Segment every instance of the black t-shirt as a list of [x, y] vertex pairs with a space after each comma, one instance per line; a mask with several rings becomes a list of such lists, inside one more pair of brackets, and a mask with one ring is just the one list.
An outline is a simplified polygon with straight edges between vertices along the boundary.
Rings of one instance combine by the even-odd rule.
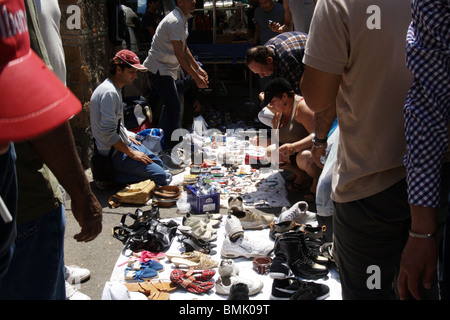
[[142, 23], [148, 36], [150, 42], [152, 39], [152, 35], [149, 34], [147, 28], [147, 27], [152, 26], [156, 32], [156, 29], [159, 22], [159, 18], [154, 14], [148, 11], [146, 11], [142, 19]]

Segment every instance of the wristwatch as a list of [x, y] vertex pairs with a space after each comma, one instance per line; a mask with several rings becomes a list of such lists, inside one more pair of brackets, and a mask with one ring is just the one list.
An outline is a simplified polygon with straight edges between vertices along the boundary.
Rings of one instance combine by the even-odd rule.
[[323, 144], [327, 143], [327, 138], [323, 139], [321, 139], [317, 138], [315, 133], [312, 134], [312, 139], [313, 143], [318, 144]]

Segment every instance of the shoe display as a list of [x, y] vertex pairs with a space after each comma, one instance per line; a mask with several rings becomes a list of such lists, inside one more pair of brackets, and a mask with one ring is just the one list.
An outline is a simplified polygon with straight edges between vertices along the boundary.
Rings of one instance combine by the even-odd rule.
[[293, 221], [299, 224], [317, 224], [317, 217], [316, 213], [308, 211], [308, 206], [307, 202], [303, 201], [299, 201], [293, 205], [288, 209], [282, 212], [277, 219], [277, 224], [286, 221]]
[[88, 269], [79, 267], [74, 265], [70, 265], [72, 266], [65, 266], [65, 280], [69, 282], [71, 284], [81, 283], [87, 281], [90, 277], [90, 272]]
[[266, 256], [270, 254], [273, 250], [274, 246], [273, 242], [265, 238], [259, 237], [250, 238], [246, 236], [238, 238], [236, 241], [231, 241], [230, 237], [226, 236], [225, 237], [222, 245], [221, 252], [222, 257], [227, 258], [235, 258], [240, 257], [253, 258], [259, 256]]
[[329, 295], [330, 291], [328, 286], [326, 285], [309, 281], [303, 281], [299, 279], [295, 278], [287, 278], [282, 280], [276, 279], [273, 281], [271, 294], [270, 296], [270, 300], [323, 300], [330, 296]]
[[79, 291], [67, 281], [65, 281], [66, 300], [91, 300], [91, 298], [85, 294], [84, 294]]

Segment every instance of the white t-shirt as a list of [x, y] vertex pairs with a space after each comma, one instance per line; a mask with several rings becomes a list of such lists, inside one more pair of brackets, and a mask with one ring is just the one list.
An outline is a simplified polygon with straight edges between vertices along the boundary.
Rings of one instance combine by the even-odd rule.
[[391, 186], [405, 177], [405, 169], [402, 162], [406, 149], [403, 109], [405, 98], [412, 81], [412, 76], [405, 64], [405, 37], [411, 19], [410, 0], [380, 0], [375, 2], [371, 0], [332, 0], [322, 0], [317, 2], [305, 51], [304, 64], [329, 73], [343, 75], [336, 102], [340, 132], [337, 158], [333, 179], [333, 200], [340, 202], [348, 202], [364, 198], [380, 192]]
[[168, 75], [175, 79], [178, 79], [179, 75], [180, 64], [175, 54], [172, 41], [182, 41], [184, 47], [188, 35], [188, 20], [191, 16], [186, 16], [177, 6], [175, 9], [165, 16], [162, 21], [158, 24], [148, 55], [143, 64], [149, 71], [155, 74], [159, 71], [160, 75]]
[[58, 2], [58, 0], [35, 0], [35, 2], [39, 23], [39, 28], [45, 44], [52, 69], [59, 79], [66, 85], [66, 69], [64, 51], [60, 34], [60, 26], [61, 14]]
[[285, 0], [288, 4], [292, 18], [293, 26], [293, 30], [305, 33], [309, 33], [310, 25], [312, 18], [314, 12], [315, 4], [314, 0]]

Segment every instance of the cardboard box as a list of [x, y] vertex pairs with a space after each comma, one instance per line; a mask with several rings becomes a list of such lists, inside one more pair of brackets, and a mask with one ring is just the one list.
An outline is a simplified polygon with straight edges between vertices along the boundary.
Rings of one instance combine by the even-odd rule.
[[198, 189], [192, 186], [187, 185], [187, 201], [191, 206], [192, 210], [196, 213], [201, 214], [209, 212], [211, 213], [220, 211], [220, 194], [218, 193], [207, 194], [205, 195], [201, 194], [197, 194]]

